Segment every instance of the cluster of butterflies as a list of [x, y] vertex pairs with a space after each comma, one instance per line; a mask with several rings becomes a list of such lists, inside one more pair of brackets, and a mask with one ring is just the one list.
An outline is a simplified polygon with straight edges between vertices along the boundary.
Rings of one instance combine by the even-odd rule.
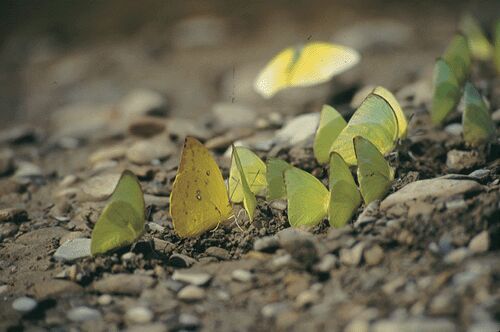
[[476, 88], [467, 80], [473, 58], [482, 61], [490, 60], [493, 55], [500, 75], [500, 20], [496, 25], [496, 34], [495, 51], [477, 23], [472, 17], [467, 16], [463, 20], [461, 26], [463, 34], [458, 34], [453, 38], [442, 56], [436, 60], [433, 78], [433, 97], [430, 111], [432, 122], [437, 125], [441, 124], [445, 119], [458, 105], [463, 95], [463, 99], [465, 107], [462, 117], [463, 135], [465, 142], [472, 146], [479, 146], [484, 145], [491, 141], [496, 135], [496, 129], [489, 113], [488, 107]]
[[[319, 125], [314, 141], [314, 154], [319, 162], [329, 164], [329, 190], [315, 176], [280, 159], [271, 158], [264, 162], [247, 147], [233, 146], [229, 178], [226, 184], [216, 162], [206, 147], [194, 137], [186, 138], [181, 155], [181, 159], [170, 197], [170, 212], [175, 232], [181, 237], [193, 237], [215, 228], [222, 223], [236, 217], [233, 213], [232, 204], [242, 203], [249, 219], [253, 220], [257, 204], [257, 196], [264, 196], [269, 200], [286, 199], [288, 204], [288, 221], [294, 227], [312, 227], [327, 217], [332, 226], [341, 227], [349, 221], [363, 200], [367, 204], [374, 200], [382, 198], [388, 190], [394, 177], [394, 171], [384, 158], [384, 154], [392, 150], [399, 139], [406, 136], [407, 121], [398, 103], [388, 90], [378, 86], [363, 102], [347, 123], [333, 107], [325, 105], [321, 112]], [[124, 171], [108, 203], [96, 224], [92, 233], [91, 250], [93, 255], [98, 254], [133, 243], [143, 234], [145, 219], [143, 194], [138, 179], [129, 171]], [[358, 189], [349, 166], [357, 166]]]

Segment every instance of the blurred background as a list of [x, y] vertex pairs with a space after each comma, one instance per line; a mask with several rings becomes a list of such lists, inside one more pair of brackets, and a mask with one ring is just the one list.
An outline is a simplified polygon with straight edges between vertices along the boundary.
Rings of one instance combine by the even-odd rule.
[[[68, 121], [85, 122], [97, 114], [133, 105], [157, 107], [162, 116], [196, 118], [223, 111], [228, 104], [258, 113], [272, 111], [293, 114], [309, 111], [326, 101], [336, 105], [349, 104], [356, 91], [366, 86], [377, 84], [396, 91], [420, 81], [429, 81], [434, 59], [442, 52], [453, 33], [462, 14], [470, 11], [490, 31], [491, 24], [500, 11], [499, 1], [403, 1], [321, 0], [267, 1], [215, 0], [209, 1], [135, 0], [79, 1], [53, 0], [48, 1], [4, 0], [0, 2], [0, 128], [5, 128], [16, 122], [29, 122], [39, 126], [65, 126]], [[330, 83], [312, 88], [284, 91], [268, 102], [253, 92], [252, 83], [262, 66], [274, 55], [285, 47], [309, 40], [331, 41], [353, 47], [362, 53], [363, 59], [358, 67], [336, 78]]]

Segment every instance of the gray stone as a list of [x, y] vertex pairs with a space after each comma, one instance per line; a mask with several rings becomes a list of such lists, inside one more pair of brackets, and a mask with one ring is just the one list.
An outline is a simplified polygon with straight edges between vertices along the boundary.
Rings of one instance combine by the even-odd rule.
[[187, 329], [194, 329], [200, 326], [201, 326], [201, 322], [199, 318], [193, 315], [183, 313], [179, 315], [179, 323], [182, 328]]
[[264, 305], [261, 310], [261, 314], [266, 318], [271, 318], [276, 316], [280, 313], [288, 309], [288, 305], [286, 303], [282, 302], [277, 302], [279, 303], [272, 303]]
[[127, 310], [125, 314], [125, 319], [129, 322], [139, 324], [145, 324], [151, 322], [154, 317], [153, 312], [149, 309], [145, 307], [139, 306], [138, 307], [134, 307]]
[[255, 111], [251, 108], [243, 104], [239, 103], [229, 103], [217, 103], [213, 106], [212, 111], [216, 119], [216, 125], [222, 129], [234, 128], [243, 127], [252, 127], [254, 124], [257, 116]]
[[407, 209], [413, 205], [423, 203], [427, 201], [433, 201], [433, 204], [445, 201], [452, 197], [460, 196], [466, 193], [473, 192], [478, 192], [483, 190], [483, 186], [472, 180], [461, 180], [445, 178], [444, 177], [431, 179], [421, 180], [410, 183], [398, 191], [390, 195], [382, 201], [380, 207], [382, 211], [393, 212], [393, 208], [402, 207]]
[[0, 151], [0, 176], [10, 172], [14, 169], [14, 154], [11, 149], [8, 149]]
[[447, 125], [444, 129], [445, 131], [451, 135], [456, 136], [461, 136], [463, 131], [463, 129], [462, 124], [458, 123], [454, 123]]
[[479, 169], [470, 173], [468, 176], [474, 178], [478, 180], [483, 180], [487, 178], [490, 174], [492, 172], [488, 169]]
[[165, 98], [159, 93], [151, 90], [141, 89], [133, 90], [121, 100], [119, 107], [119, 111], [124, 118], [131, 119], [138, 116], [149, 115], [166, 115], [167, 109], [167, 104]]
[[362, 256], [365, 245], [364, 243], [360, 242], [353, 247], [349, 249], [342, 249], [340, 252], [340, 260], [343, 264], [351, 266], [358, 266], [361, 261]]
[[276, 234], [281, 247], [285, 249], [295, 260], [307, 267], [311, 267], [315, 263], [318, 261], [318, 251], [315, 243], [314, 238], [310, 233], [296, 229], [292, 228], [288, 228], [280, 231]]
[[176, 267], [185, 268], [192, 266], [197, 261], [194, 259], [186, 255], [175, 253], [170, 256], [169, 261], [169, 265]]
[[126, 146], [124, 145], [115, 145], [117, 146], [113, 146], [102, 148], [101, 148], [90, 155], [89, 158], [90, 163], [95, 164], [104, 161], [111, 160], [120, 159], [124, 157], [126, 152]]
[[178, 299], [189, 302], [194, 301], [198, 301], [203, 299], [207, 296], [205, 290], [197, 286], [192, 285], [188, 285], [179, 291], [177, 295]]
[[104, 295], [99, 296], [97, 300], [98, 304], [102, 306], [106, 306], [112, 303], [113, 301], [113, 297], [111, 295], [107, 294], [102, 294]]
[[149, 138], [159, 134], [163, 132], [166, 127], [166, 123], [165, 119], [160, 118], [153, 116], [142, 116], [135, 119], [129, 124], [128, 131], [132, 135], [144, 138]]
[[266, 237], [259, 238], [255, 240], [253, 248], [257, 251], [268, 252], [273, 252], [277, 250], [280, 246], [278, 239], [276, 236], [264, 236]]
[[367, 320], [359, 319], [354, 319], [346, 326], [344, 332], [368, 332], [369, 330], [369, 322], [365, 321]]
[[332, 254], [328, 254], [323, 256], [319, 262], [314, 266], [314, 271], [321, 273], [328, 273], [335, 268], [338, 264], [338, 257]]
[[142, 140], [135, 143], [127, 150], [126, 155], [127, 159], [132, 162], [136, 164], [142, 165], [149, 164], [156, 160], [161, 160], [166, 158], [175, 152], [176, 150], [175, 146], [169, 141], [167, 137], [162, 136], [147, 140]]
[[275, 137], [275, 141], [281, 143], [285, 143], [289, 146], [292, 146], [304, 141], [314, 135], [317, 129], [319, 122], [319, 113], [311, 113], [307, 114], [300, 115], [287, 122], [284, 127], [277, 132]]
[[461, 263], [464, 259], [468, 257], [470, 253], [468, 249], [466, 248], [459, 248], [454, 250], [453, 250], [447, 254], [444, 258], [444, 262], [448, 264], [457, 264]]
[[231, 275], [233, 280], [245, 283], [247, 282], [251, 282], [254, 278], [254, 276], [250, 271], [241, 269], [237, 269], [233, 271]]
[[92, 288], [96, 291], [102, 293], [107, 293], [129, 295], [138, 295], [144, 290], [151, 287], [155, 284], [155, 280], [150, 276], [135, 274], [115, 274], [104, 277], [102, 280], [96, 281], [92, 284]]
[[367, 265], [372, 266], [377, 265], [383, 260], [384, 256], [384, 252], [382, 248], [378, 245], [374, 245], [368, 249], [365, 249], [364, 254], [364, 258]]
[[75, 239], [69, 240], [63, 243], [56, 251], [52, 257], [56, 260], [66, 262], [71, 262], [81, 258], [92, 256], [91, 255], [90, 247], [91, 243], [91, 239], [85, 238], [77, 238]]
[[210, 256], [215, 257], [222, 260], [226, 260], [230, 259], [230, 253], [225, 249], [218, 247], [210, 247], [206, 249], [205, 253]]
[[473, 237], [468, 246], [469, 250], [473, 253], [482, 253], [488, 251], [490, 243], [490, 239], [488, 231], [484, 231]]
[[25, 178], [34, 178], [43, 176], [42, 169], [41, 171], [40, 167], [32, 163], [23, 161], [17, 161], [16, 164], [16, 170], [13, 177], [22, 179]]
[[299, 294], [295, 300], [295, 305], [300, 308], [302, 308], [310, 306], [319, 301], [319, 295], [316, 291], [310, 290], [305, 290]]
[[33, 299], [29, 297], [23, 297], [25, 296], [15, 299], [12, 303], [12, 308], [17, 311], [24, 313], [26, 313], [30, 312], [36, 308], [37, 304], [37, 302]]
[[188, 271], [179, 270], [175, 270], [172, 276], [172, 280], [179, 281], [193, 285], [199, 286], [203, 286], [208, 284], [212, 277], [210, 274], [206, 273], [200, 273]]
[[72, 321], [75, 322], [82, 322], [95, 320], [99, 320], [101, 319], [101, 315], [99, 311], [98, 310], [83, 306], [82, 306], [71, 309], [67, 314], [67, 318]]

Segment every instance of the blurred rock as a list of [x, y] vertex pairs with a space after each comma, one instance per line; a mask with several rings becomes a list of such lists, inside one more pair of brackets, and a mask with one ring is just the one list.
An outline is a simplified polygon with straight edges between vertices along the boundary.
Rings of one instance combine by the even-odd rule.
[[103, 161], [110, 160], [120, 159], [124, 157], [126, 152], [126, 146], [124, 145], [115, 145], [117, 146], [113, 146], [102, 148], [96, 151], [90, 155], [89, 160], [92, 164], [95, 164]]
[[463, 128], [461, 124], [457, 123], [453, 123], [448, 125], [444, 128], [445, 131], [451, 135], [456, 136], [458, 137], [462, 135], [463, 131]]
[[276, 132], [275, 141], [281, 143], [285, 143], [289, 146], [292, 146], [304, 141], [314, 135], [318, 127], [319, 123], [319, 113], [311, 113], [297, 116], [286, 123], [283, 128]]
[[81, 200], [101, 201], [107, 199], [111, 195], [115, 188], [121, 176], [121, 173], [113, 173], [111, 174], [101, 175], [95, 176], [91, 178], [84, 183], [81, 188], [82, 194]]
[[481, 157], [477, 151], [468, 151], [452, 150], [447, 152], [447, 156], [446, 165], [450, 171], [460, 171], [468, 169], [471, 169], [484, 163], [484, 159]]
[[173, 29], [172, 36], [172, 40], [175, 47], [181, 49], [187, 49], [199, 47], [211, 47], [219, 45], [225, 41], [229, 35], [229, 28], [226, 21], [222, 18], [214, 16], [194, 16], [185, 19], [176, 24]]
[[158, 117], [147, 116], [143, 116], [134, 120], [130, 123], [128, 128], [128, 132], [133, 135], [145, 138], [149, 138], [158, 134], [164, 131], [166, 127], [166, 123], [165, 119], [158, 118]]
[[484, 231], [473, 237], [468, 246], [469, 250], [473, 253], [482, 253], [488, 251], [490, 244], [490, 239], [488, 231]]
[[141, 89], [137, 89], [126, 95], [120, 102], [118, 107], [121, 118], [128, 120], [127, 122], [133, 121], [138, 117], [146, 115], [167, 116], [167, 104], [165, 98], [159, 93], [151, 90]]
[[68, 311], [67, 316], [68, 319], [74, 322], [83, 322], [95, 320], [98, 320], [102, 318], [100, 313], [98, 310], [83, 306], [81, 306], [72, 309]]
[[155, 138], [147, 140], [142, 140], [135, 143], [127, 150], [126, 155], [127, 159], [132, 162], [140, 165], [149, 164], [155, 160], [161, 160], [166, 158], [172, 154], [176, 151], [176, 148], [166, 137], [160, 136]]
[[377, 321], [372, 327], [372, 332], [435, 332], [437, 331], [442, 332], [452, 332], [456, 331], [456, 327], [454, 323], [447, 319], [443, 318], [437, 318], [433, 319], [423, 317], [425, 318], [413, 318], [406, 320], [393, 319], [389, 320], [385, 320]]
[[240, 103], [217, 103], [213, 106], [212, 111], [215, 117], [215, 127], [223, 129], [243, 127], [251, 128], [255, 126], [255, 121], [257, 117], [256, 113], [252, 108]]
[[16, 161], [16, 170], [14, 174], [14, 177], [20, 179], [26, 179], [39, 177], [44, 176], [40, 167], [30, 162], [22, 161]]
[[13, 151], [9, 149], [5, 149], [0, 151], [0, 176], [10, 172], [14, 169], [14, 156]]
[[107, 276], [100, 280], [96, 281], [92, 284], [92, 288], [96, 291], [102, 293], [116, 294], [131, 295], [138, 295], [144, 290], [151, 287], [155, 284], [155, 280], [152, 277], [143, 275], [135, 274], [126, 274], [116, 274]]
[[52, 257], [56, 260], [66, 262], [71, 262], [81, 258], [87, 257], [91, 256], [90, 245], [92, 239], [86, 238], [77, 238], [65, 242], [61, 244]]

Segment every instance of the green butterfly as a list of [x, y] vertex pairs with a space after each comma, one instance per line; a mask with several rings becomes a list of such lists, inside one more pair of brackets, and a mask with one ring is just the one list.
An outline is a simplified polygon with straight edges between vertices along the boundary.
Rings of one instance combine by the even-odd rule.
[[470, 15], [465, 15], [462, 19], [459, 26], [461, 31], [467, 36], [468, 46], [472, 57], [482, 61], [486, 61], [490, 59], [492, 55], [493, 51], [492, 46], [484, 34], [482, 29], [476, 19]]
[[269, 158], [266, 163], [266, 170], [267, 168], [266, 178], [268, 186], [267, 200], [282, 199], [286, 198], [286, 190], [284, 178], [284, 171], [288, 169], [293, 167], [288, 163], [280, 159], [274, 158]]
[[93, 229], [91, 239], [91, 255], [103, 254], [107, 252], [133, 243], [142, 236], [144, 231], [145, 219], [145, 206], [143, 193], [139, 182], [136, 176], [131, 172], [126, 169], [122, 174], [115, 189], [110, 197], [109, 202], [104, 209]]
[[357, 173], [361, 194], [366, 205], [375, 200], [383, 198], [389, 189], [394, 178], [394, 171], [389, 165], [375, 145], [368, 140], [360, 136], [358, 136], [353, 139], [356, 156], [358, 160], [358, 166]]
[[328, 105], [323, 105], [320, 116], [319, 126], [315, 136], [313, 148], [314, 155], [318, 162], [322, 164], [328, 162], [330, 149], [333, 143], [347, 123], [339, 112], [338, 112], [332, 107]]
[[441, 123], [449, 113], [453, 110], [460, 100], [460, 88], [459, 83], [454, 73], [446, 61], [438, 58], [435, 64], [433, 76], [433, 94], [432, 103], [430, 111], [432, 123], [436, 125]]
[[366, 97], [366, 98], [350, 119], [347, 125], [341, 132], [332, 145], [330, 152], [337, 152], [344, 160], [349, 165], [356, 165], [357, 163], [353, 145], [353, 138], [356, 136], [362, 136], [374, 143], [382, 153], [387, 153], [393, 149], [399, 136], [398, 121], [395, 112], [388, 101], [379, 95], [372, 93]]
[[335, 152], [333, 152], [330, 157], [329, 176], [330, 198], [328, 209], [328, 217], [330, 225], [334, 227], [343, 227], [352, 217], [361, 203], [361, 197], [348, 166], [339, 154]]
[[455, 75], [460, 85], [465, 81], [468, 75], [470, 70], [471, 60], [467, 39], [461, 34], [457, 34], [452, 40], [443, 54], [443, 58], [448, 64]]
[[465, 109], [462, 118], [464, 140], [469, 144], [473, 146], [477, 146], [488, 143], [490, 141], [495, 137], [496, 129], [494, 124], [490, 116], [488, 109], [481, 96], [471, 83], [467, 82], [465, 86], [464, 98], [465, 104]]
[[407, 137], [408, 123], [406, 117], [400, 105], [393, 94], [388, 90], [381, 86], [379, 86], [374, 89], [372, 93], [379, 96], [383, 98], [388, 102], [395, 114], [397, 120], [398, 128], [398, 138], [403, 139]]
[[[232, 146], [232, 159], [229, 182], [229, 189], [232, 202], [243, 202], [243, 205], [251, 221], [252, 221], [257, 204], [255, 194], [261, 192], [266, 186], [266, 172], [265, 165], [260, 158], [247, 148]], [[248, 179], [253, 175], [253, 180]]]
[[295, 167], [291, 167], [284, 170], [284, 176], [287, 200], [288, 202], [288, 222], [294, 227], [304, 226], [308, 227], [316, 225], [324, 219], [328, 213], [329, 193], [325, 186], [313, 175], [305, 171]]

